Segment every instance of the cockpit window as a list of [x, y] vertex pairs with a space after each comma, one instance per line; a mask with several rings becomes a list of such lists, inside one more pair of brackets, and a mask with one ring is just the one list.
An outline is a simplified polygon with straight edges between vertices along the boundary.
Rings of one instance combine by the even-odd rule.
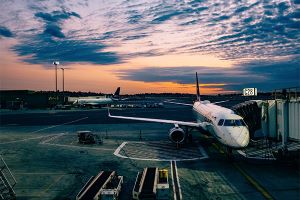
[[246, 126], [245, 122], [242, 120], [235, 120], [238, 127], [239, 126]]
[[246, 126], [246, 125], [243, 120], [227, 120], [226, 118], [224, 125], [225, 126]]
[[224, 122], [224, 119], [220, 119], [218, 123], [218, 126], [222, 126]]

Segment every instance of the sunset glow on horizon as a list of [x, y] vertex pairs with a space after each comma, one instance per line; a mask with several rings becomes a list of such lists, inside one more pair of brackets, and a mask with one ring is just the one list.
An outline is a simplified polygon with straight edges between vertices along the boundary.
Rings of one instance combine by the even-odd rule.
[[[237, 3], [233, 1], [172, 1], [168, 2], [154, 1], [105, 1], [73, 2], [63, 1], [59, 3], [53, 0], [38, 2], [24, 1], [15, 3], [7, 0], [1, 4], [2, 12], [0, 16], [0, 49], [1, 55], [0, 66], [1, 90], [36, 90], [51, 91], [55, 90], [55, 72], [52, 62], [57, 60], [61, 63], [59, 67], [65, 68], [65, 91], [85, 91], [111, 93], [120, 85], [122, 94], [149, 93], [195, 93], [195, 72], [198, 72], [202, 94], [215, 94], [237, 92], [241, 92], [244, 87], [257, 87], [259, 91], [271, 91], [277, 88], [299, 86], [300, 19], [299, 14], [300, 4], [295, 1], [276, 1], [264, 2], [256, 0], [242, 3]], [[58, 74], [58, 85], [61, 90], [62, 75], [59, 69]]]

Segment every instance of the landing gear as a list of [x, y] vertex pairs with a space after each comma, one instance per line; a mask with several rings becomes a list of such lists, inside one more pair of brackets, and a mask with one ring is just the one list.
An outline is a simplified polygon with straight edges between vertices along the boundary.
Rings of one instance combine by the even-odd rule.
[[186, 135], [185, 142], [186, 143], [192, 143], [193, 141], [192, 135], [191, 132], [193, 129], [193, 127], [189, 128], [190, 127], [186, 127], [185, 130]]

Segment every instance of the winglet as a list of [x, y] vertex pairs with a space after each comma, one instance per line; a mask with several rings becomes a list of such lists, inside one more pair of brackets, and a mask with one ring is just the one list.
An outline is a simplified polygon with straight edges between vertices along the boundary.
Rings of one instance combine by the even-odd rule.
[[196, 74], [196, 88], [197, 96], [197, 100], [200, 101], [200, 91], [199, 87], [198, 78], [197, 71]]

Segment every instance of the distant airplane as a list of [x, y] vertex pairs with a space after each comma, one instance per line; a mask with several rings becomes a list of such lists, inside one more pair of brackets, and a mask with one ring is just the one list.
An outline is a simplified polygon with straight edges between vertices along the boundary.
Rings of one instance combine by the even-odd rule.
[[143, 118], [138, 117], [118, 116], [112, 115], [108, 111], [109, 117], [113, 118], [153, 122], [172, 124], [174, 124], [174, 128], [170, 129], [169, 133], [169, 137], [171, 141], [177, 144], [183, 143], [187, 138], [187, 133], [180, 127], [202, 128], [208, 132], [220, 142], [228, 148], [228, 152], [231, 153], [233, 149], [240, 149], [244, 148], [248, 145], [249, 141], [249, 130], [242, 117], [236, 114], [235, 114], [233, 110], [216, 105], [216, 104], [221, 102], [212, 103], [209, 101], [200, 101], [200, 93], [197, 72], [196, 74], [196, 84], [197, 98], [194, 104], [190, 104], [170, 102], [168, 103], [173, 103], [188, 106], [192, 106], [194, 113], [196, 117], [196, 122], [190, 122], [170, 120], [163, 119]]
[[112, 97], [107, 97], [103, 98], [99, 97], [95, 98], [79, 98], [76, 100], [75, 100], [73, 104], [76, 105], [78, 105], [82, 107], [89, 107], [94, 106], [101, 107], [103, 106], [112, 104], [115, 101], [121, 100], [119, 98], [120, 92], [120, 88], [119, 86], [115, 92]]

